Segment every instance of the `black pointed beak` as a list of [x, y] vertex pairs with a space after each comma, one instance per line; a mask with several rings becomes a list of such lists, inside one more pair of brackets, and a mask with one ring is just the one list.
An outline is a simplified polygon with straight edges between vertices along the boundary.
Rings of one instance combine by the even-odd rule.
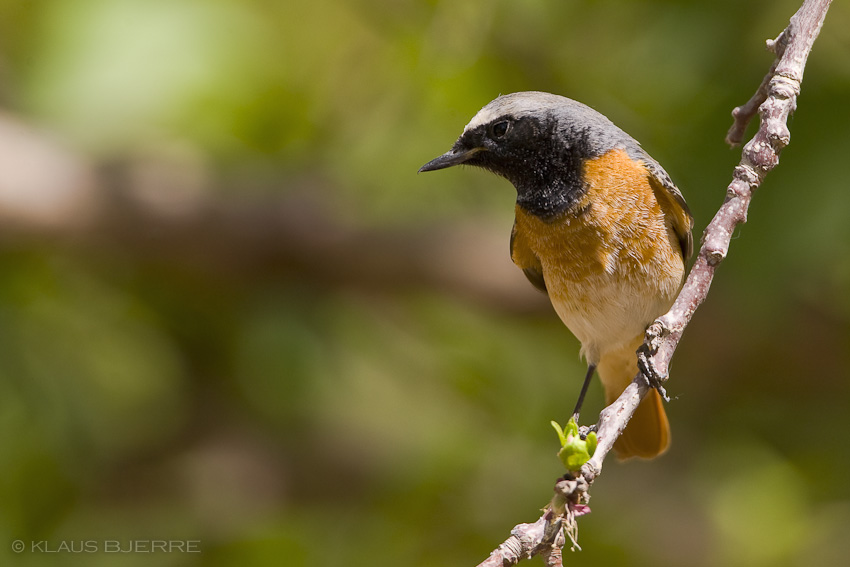
[[466, 150], [459, 150], [454, 148], [448, 152], [428, 162], [419, 169], [419, 172], [423, 172], [439, 170], [457, 165], [463, 164], [480, 151], [485, 150], [481, 146]]

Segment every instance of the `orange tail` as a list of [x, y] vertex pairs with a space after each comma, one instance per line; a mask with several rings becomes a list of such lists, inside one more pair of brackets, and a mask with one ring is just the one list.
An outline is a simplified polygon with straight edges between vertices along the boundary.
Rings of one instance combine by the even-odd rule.
[[[652, 458], [661, 454], [668, 448], [670, 441], [670, 428], [661, 397], [657, 390], [652, 390], [645, 397], [614, 446], [618, 456], [622, 459], [633, 457]], [[602, 357], [597, 369], [605, 390], [607, 404], [612, 403], [632, 380], [638, 371], [635, 352], [644, 338], [641, 334], [634, 342], [618, 352], [609, 353]]]

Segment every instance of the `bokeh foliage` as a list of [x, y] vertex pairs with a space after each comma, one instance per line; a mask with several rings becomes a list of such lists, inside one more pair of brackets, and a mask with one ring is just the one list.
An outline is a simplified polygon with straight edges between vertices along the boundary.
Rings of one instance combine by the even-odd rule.
[[[0, 247], [0, 541], [2, 564], [205, 565], [470, 565], [484, 558], [516, 522], [535, 520], [560, 469], [549, 420], [565, 421], [583, 374], [576, 343], [548, 308], [515, 311], [418, 284], [372, 290], [309, 278], [297, 271], [260, 277], [211, 278], [192, 270], [145, 261], [107, 242], [96, 250], [47, 241]], [[557, 92], [593, 105], [641, 141], [680, 185], [702, 230], [719, 204], [739, 154], [722, 144], [731, 108], [748, 98], [771, 63], [762, 43], [780, 32], [798, 4], [789, 0], [638, 1], [188, 0], [0, 0], [0, 97], [5, 111], [48, 131], [83, 159], [95, 165], [146, 156], [187, 167], [201, 197], [314, 201], [341, 222], [378, 231], [431, 230], [468, 221], [500, 227], [506, 250], [514, 197], [508, 183], [474, 170], [415, 176], [420, 164], [446, 150], [475, 111], [498, 94], [527, 89]], [[675, 436], [671, 452], [655, 462], [610, 463], [594, 488], [593, 513], [580, 521], [582, 552], [568, 561], [592, 565], [843, 565], [850, 553], [850, 437], [850, 193], [847, 189], [846, 133], [850, 127], [850, 8], [836, 1], [811, 57], [783, 161], [756, 195], [750, 215], [674, 360], [669, 412]], [[14, 540], [200, 539], [198, 555], [12, 554]], [[602, 403], [597, 387], [587, 405], [589, 415]]]

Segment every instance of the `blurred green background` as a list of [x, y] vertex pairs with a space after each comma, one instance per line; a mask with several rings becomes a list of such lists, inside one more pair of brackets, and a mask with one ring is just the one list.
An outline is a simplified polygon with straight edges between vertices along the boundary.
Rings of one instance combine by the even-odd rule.
[[[560, 471], [550, 420], [567, 418], [583, 374], [577, 343], [507, 257], [514, 196], [509, 183], [471, 168], [416, 176], [419, 165], [448, 149], [472, 114], [500, 93], [542, 89], [580, 100], [600, 110], [642, 142], [681, 187], [695, 215], [697, 238], [719, 205], [741, 152], [723, 145], [731, 109], [748, 99], [771, 64], [763, 41], [780, 33], [799, 3], [789, 0], [621, 1], [201, 0], [0, 0], [0, 563], [16, 565], [475, 565], [505, 538], [516, 523], [536, 520]], [[789, 147], [761, 189], [676, 357], [669, 387], [673, 446], [656, 462], [610, 462], [593, 489], [592, 514], [579, 522], [582, 551], [566, 560], [581, 565], [742, 566], [845, 565], [850, 553], [850, 202], [846, 153], [850, 113], [850, 7], [836, 1], [809, 62]], [[153, 540], [198, 540], [201, 553], [41, 553], [29, 544]], [[584, 419], [601, 409], [601, 391], [595, 383]], [[15, 538], [27, 543], [25, 553], [12, 553]]]

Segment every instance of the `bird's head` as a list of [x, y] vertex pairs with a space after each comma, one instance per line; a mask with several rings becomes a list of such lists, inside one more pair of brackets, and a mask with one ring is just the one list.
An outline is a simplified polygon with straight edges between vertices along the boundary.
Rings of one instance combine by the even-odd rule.
[[481, 167], [508, 179], [517, 189], [519, 202], [535, 202], [550, 210], [562, 210], [576, 199], [581, 190], [581, 167], [584, 160], [601, 154], [630, 138], [601, 114], [582, 104], [561, 96], [540, 92], [520, 92], [499, 97], [488, 104], [474, 116], [450, 150], [425, 164], [419, 171], [432, 171], [463, 164]]

